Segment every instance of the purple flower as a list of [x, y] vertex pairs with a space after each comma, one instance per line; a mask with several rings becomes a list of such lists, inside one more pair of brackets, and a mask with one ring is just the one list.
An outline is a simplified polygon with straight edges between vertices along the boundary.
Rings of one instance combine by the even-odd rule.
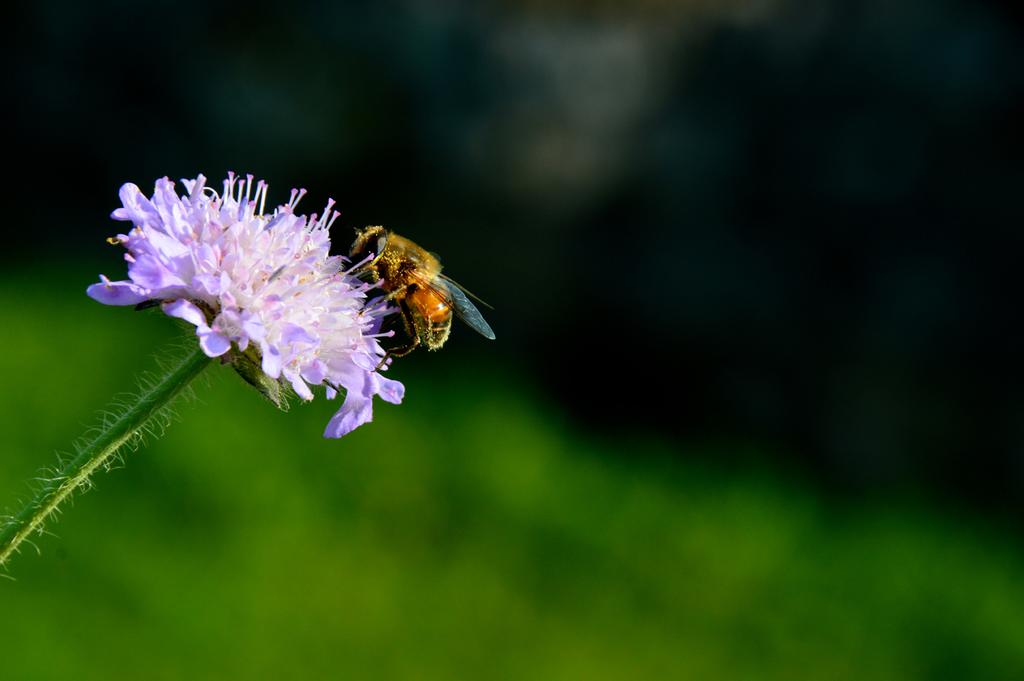
[[[344, 258], [329, 255], [329, 228], [338, 215], [329, 200], [322, 217], [297, 215], [293, 211], [306, 190], [293, 190], [288, 203], [265, 215], [267, 184], [229, 174], [220, 194], [207, 185], [205, 176], [182, 181], [188, 195], [178, 196], [174, 183], [165, 177], [157, 181], [151, 199], [130, 182], [120, 188], [122, 207], [111, 213], [114, 219], [130, 222], [133, 228], [111, 240], [127, 248], [128, 280], [114, 282], [103, 276], [86, 291], [91, 298], [109, 305], [131, 305], [150, 300], [160, 301], [164, 312], [194, 325], [202, 351], [210, 357], [224, 356], [251, 383], [288, 384], [303, 401], [314, 397], [309, 385], [325, 385], [328, 399], [344, 388], [345, 401], [326, 427], [325, 437], [339, 438], [372, 418], [372, 396], [400, 404], [405, 386], [375, 371], [385, 353], [378, 341], [381, 318], [391, 310], [381, 305], [367, 306], [366, 293], [369, 287], [346, 273]], [[253, 366], [249, 374], [261, 374], [258, 382], [242, 368], [246, 362]]]

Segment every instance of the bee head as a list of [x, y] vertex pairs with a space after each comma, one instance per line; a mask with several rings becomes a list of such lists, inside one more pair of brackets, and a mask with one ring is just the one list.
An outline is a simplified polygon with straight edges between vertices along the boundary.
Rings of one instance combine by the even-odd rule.
[[356, 229], [356, 237], [350, 248], [349, 259], [352, 264], [357, 266], [357, 273], [373, 266], [382, 255], [387, 245], [387, 232], [383, 226], [368, 226], [361, 230]]

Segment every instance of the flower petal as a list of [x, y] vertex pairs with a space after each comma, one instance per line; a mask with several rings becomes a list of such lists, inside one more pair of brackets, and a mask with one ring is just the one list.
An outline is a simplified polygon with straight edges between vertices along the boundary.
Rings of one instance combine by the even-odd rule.
[[193, 324], [201, 329], [209, 329], [208, 325], [202, 312], [193, 302], [183, 299], [177, 299], [163, 303], [162, 308], [164, 312], [170, 316], [180, 318]]
[[154, 291], [185, 286], [185, 282], [172, 272], [155, 257], [147, 254], [139, 255], [129, 270], [129, 276], [134, 283], [140, 286]]
[[262, 355], [262, 368], [265, 374], [272, 378], [277, 379], [281, 373], [281, 358], [280, 351], [275, 347], [265, 343], [261, 343]]
[[324, 438], [341, 438], [359, 426], [372, 420], [372, 400], [364, 397], [355, 391], [350, 390], [338, 412], [331, 418], [324, 432]]
[[149, 291], [129, 281], [119, 281], [113, 282], [101, 275], [103, 281], [89, 286], [86, 291], [88, 296], [101, 303], [111, 305], [135, 305], [150, 298]]
[[384, 400], [392, 404], [400, 404], [404, 396], [405, 388], [403, 384], [397, 380], [389, 379], [377, 375], [376, 381], [377, 383], [377, 394]]
[[210, 357], [217, 357], [222, 355], [230, 350], [231, 344], [230, 340], [221, 334], [208, 328], [206, 329], [197, 329], [197, 335], [199, 338], [200, 346], [205, 354]]
[[302, 343], [312, 345], [317, 344], [318, 339], [308, 331], [302, 327], [295, 324], [287, 323], [282, 326], [282, 339], [284, 343], [289, 344]]
[[290, 371], [283, 372], [286, 379], [288, 379], [293, 389], [300, 398], [306, 401], [312, 400], [314, 396], [311, 390], [305, 382], [297, 373]]
[[158, 224], [159, 216], [155, 208], [149, 200], [143, 195], [138, 186], [133, 183], [125, 183], [120, 189], [119, 194], [123, 207], [113, 211], [111, 217], [116, 220], [130, 221], [136, 225]]

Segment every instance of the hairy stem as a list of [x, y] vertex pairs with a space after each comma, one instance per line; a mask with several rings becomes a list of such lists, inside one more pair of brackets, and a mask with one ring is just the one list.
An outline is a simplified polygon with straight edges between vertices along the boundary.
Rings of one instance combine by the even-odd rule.
[[89, 435], [77, 450], [75, 456], [64, 464], [38, 488], [30, 501], [6, 521], [0, 531], [0, 567], [4, 566], [21, 544], [34, 532], [41, 530], [46, 521], [66, 498], [78, 489], [88, 484], [93, 473], [101, 467], [108, 466], [121, 448], [133, 441], [190, 383], [210, 363], [210, 359], [196, 346], [186, 355], [169, 366], [158, 378], [142, 388], [137, 396], [133, 396], [117, 415], [105, 420], [103, 424]]

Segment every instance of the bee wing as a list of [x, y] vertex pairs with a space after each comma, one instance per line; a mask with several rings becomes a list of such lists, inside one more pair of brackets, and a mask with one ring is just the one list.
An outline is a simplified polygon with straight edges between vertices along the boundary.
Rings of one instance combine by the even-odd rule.
[[452, 308], [458, 317], [471, 328], [486, 338], [494, 340], [496, 335], [478, 310], [467, 297], [462, 288], [446, 277], [440, 277], [446, 283], [443, 288], [430, 282], [423, 277], [412, 274], [411, 278], [415, 279], [416, 284], [430, 290], [443, 299], [448, 306]]
[[467, 296], [487, 308], [493, 310], [494, 307], [474, 294], [463, 286], [445, 274], [441, 273], [438, 276], [447, 282], [450, 286], [458, 289]]
[[494, 340], [495, 336], [494, 332], [478, 310], [465, 295], [461, 288], [453, 284], [449, 284], [450, 298], [457, 316], [470, 327], [486, 338]]

